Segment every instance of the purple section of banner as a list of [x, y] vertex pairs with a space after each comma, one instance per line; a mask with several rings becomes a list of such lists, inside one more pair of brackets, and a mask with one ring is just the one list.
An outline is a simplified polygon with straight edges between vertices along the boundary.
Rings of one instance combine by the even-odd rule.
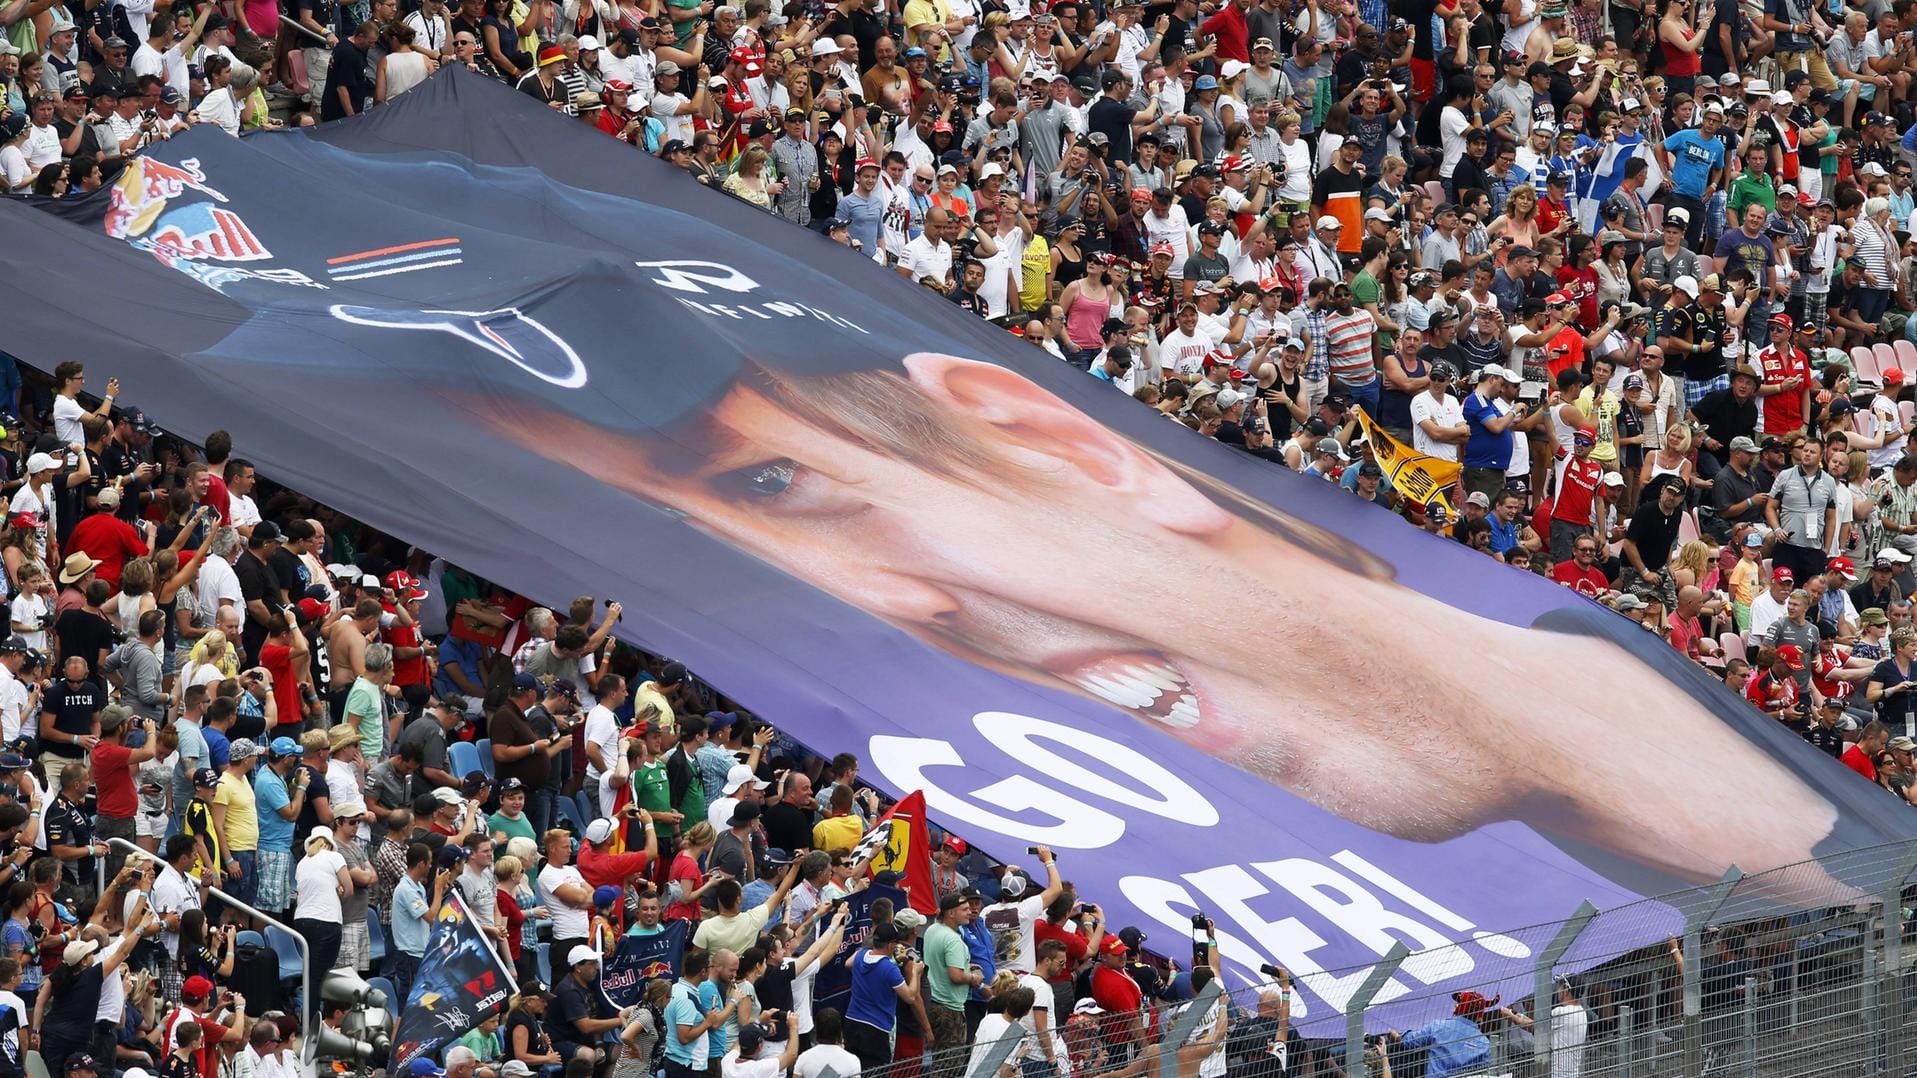
[[[1400, 940], [1418, 950], [1366, 1020], [1376, 1028], [1428, 1019], [1456, 987], [1523, 995], [1548, 927], [1588, 899], [1605, 909], [1717, 878], [1912, 836], [1917, 820], [1630, 622], [1309, 479], [1205, 439], [823, 238], [738, 206], [523, 97], [451, 70], [358, 121], [244, 141], [197, 129], [130, 167], [107, 192], [40, 210], [0, 204], [0, 264], [22, 288], [5, 346], [38, 366], [81, 354], [166, 427], [196, 439], [221, 426], [262, 473], [488, 578], [560, 607], [582, 593], [624, 603], [623, 637], [676, 659], [819, 752], [856, 751], [864, 778], [898, 795], [924, 788], [931, 817], [993, 854], [1039, 871], [1026, 846], [1050, 845], [1080, 892], [1175, 955], [1194, 911], [1216, 918], [1234, 987], [1272, 961], [1298, 973], [1305, 1029], [1329, 1029], [1370, 963]], [[408, 242], [460, 250], [417, 271], [374, 277], [339, 270]], [[1605, 934], [1609, 951], [1668, 935], [1676, 915], [1659, 907]], [[1778, 901], [1823, 903], [1853, 883], [1802, 873]], [[108, 278], [128, 300], [70, 310]]]

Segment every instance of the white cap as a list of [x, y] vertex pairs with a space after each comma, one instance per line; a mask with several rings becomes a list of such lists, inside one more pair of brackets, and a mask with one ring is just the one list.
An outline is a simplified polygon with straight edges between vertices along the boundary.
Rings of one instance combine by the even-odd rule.
[[577, 39], [577, 48], [581, 51], [596, 51], [603, 48], [597, 38], [591, 35], [585, 35]]
[[459, 792], [449, 787], [442, 786], [434, 788], [431, 792], [431, 796], [443, 805], [452, 806], [459, 806], [462, 802]]
[[1323, 215], [1317, 221], [1315, 227], [1320, 230], [1327, 229], [1342, 229], [1342, 223], [1337, 217], [1330, 215]]
[[1774, 92], [1771, 96], [1771, 101], [1774, 106], [1788, 106], [1794, 104], [1794, 99], [1792, 93], [1782, 90]]
[[743, 786], [750, 785], [756, 789], [765, 789], [769, 783], [757, 779], [751, 767], [741, 763], [732, 765], [726, 776], [723, 792], [726, 796], [731, 796]]
[[598, 962], [601, 956], [590, 947], [582, 944], [574, 946], [568, 954], [567, 962], [568, 968], [575, 967], [583, 962]]
[[59, 461], [51, 455], [43, 452], [31, 454], [28, 459], [25, 470], [29, 474], [53, 470], [59, 468]]
[[1219, 391], [1214, 398], [1214, 402], [1221, 411], [1227, 410], [1246, 399], [1246, 395], [1230, 388], [1226, 388]]
[[1604, 481], [1607, 485], [1620, 486], [1624, 486], [1624, 480], [1620, 473], [1613, 471], [1606, 471]]
[[1697, 279], [1688, 275], [1676, 277], [1672, 284], [1673, 288], [1686, 294], [1693, 299], [1699, 295], [1699, 285]]
[[1714, 101], [1705, 107], [1704, 111], [1705, 115], [1715, 115], [1722, 118], [1725, 114], [1725, 108], [1719, 103]]
[[587, 827], [585, 833], [586, 840], [594, 844], [603, 843], [611, 837], [614, 831], [614, 826], [611, 820], [602, 818], [593, 820]]
[[830, 55], [838, 55], [844, 51], [831, 37], [821, 37], [813, 42], [811, 49], [811, 55], [815, 57]]
[[1228, 81], [1250, 68], [1246, 62], [1235, 60], [1225, 60], [1220, 67], [1221, 81]]
[[981, 183], [985, 180], [994, 176], [1004, 176], [1004, 170], [1000, 165], [995, 162], [989, 162], [981, 168], [979, 175], [979, 179]]
[[1747, 96], [1756, 96], [1760, 95], [1769, 96], [1772, 92], [1768, 81], [1763, 79], [1752, 79], [1744, 84], [1744, 91]]

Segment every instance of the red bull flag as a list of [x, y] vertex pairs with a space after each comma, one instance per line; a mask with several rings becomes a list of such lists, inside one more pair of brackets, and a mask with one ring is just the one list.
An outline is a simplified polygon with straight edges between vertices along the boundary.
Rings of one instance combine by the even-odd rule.
[[687, 921], [668, 921], [661, 924], [659, 931], [649, 935], [623, 935], [618, 938], [613, 952], [601, 962], [600, 984], [602, 992], [614, 1007], [621, 1008], [641, 1003], [646, 983], [656, 978], [674, 981], [678, 978], [689, 925]]
[[869, 860], [869, 870], [874, 876], [885, 871], [897, 872], [913, 909], [930, 917], [937, 917], [937, 897], [932, 879], [928, 827], [925, 814], [925, 798], [922, 791], [914, 791], [898, 802], [877, 821], [854, 850], [853, 861]]

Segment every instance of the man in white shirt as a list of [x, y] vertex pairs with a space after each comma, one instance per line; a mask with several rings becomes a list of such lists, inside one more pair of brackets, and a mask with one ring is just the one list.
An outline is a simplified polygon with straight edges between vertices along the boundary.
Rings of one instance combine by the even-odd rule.
[[[988, 206], [981, 204], [977, 215], [991, 225], [989, 229], [995, 252], [980, 259], [987, 273], [977, 295], [986, 303], [986, 318], [1000, 318], [1010, 310], [1010, 304], [1017, 294], [1017, 277], [1025, 244], [1022, 212], [1008, 212], [1007, 205]], [[980, 175], [1002, 175], [1002, 169], [995, 163], [988, 163]]]
[[1168, 188], [1154, 192], [1152, 207], [1142, 219], [1147, 232], [1147, 247], [1154, 247], [1161, 243], [1170, 245], [1172, 249], [1172, 261], [1167, 275], [1182, 282], [1183, 267], [1190, 254], [1189, 222], [1183, 209], [1172, 197]]
[[58, 163], [62, 157], [60, 137], [53, 124], [56, 110], [56, 100], [50, 95], [44, 94], [33, 99], [30, 109], [30, 133], [23, 147], [29, 170], [36, 175], [47, 166]]
[[152, 886], [150, 905], [164, 926], [160, 939], [170, 958], [177, 961], [178, 956], [180, 919], [184, 912], [200, 908], [199, 888], [183, 874], [196, 858], [196, 839], [190, 835], [180, 834], [169, 838], [165, 844], [163, 854], [165, 862], [160, 868]]
[[600, 679], [598, 700], [588, 713], [584, 733], [587, 764], [587, 788], [600, 791], [601, 811], [609, 817], [612, 812], [612, 791], [603, 787], [601, 777], [617, 765], [620, 751], [620, 730], [615, 711], [627, 699], [627, 688], [622, 676], [608, 674]]
[[1159, 362], [1165, 374], [1190, 380], [1203, 374], [1203, 360], [1216, 348], [1217, 341], [1199, 326], [1199, 311], [1194, 303], [1186, 303], [1179, 308], [1176, 317], [1176, 329], [1161, 339], [1158, 349]]
[[[1040, 845], [1036, 851], [1047, 872], [1047, 884], [1043, 891], [1037, 891], [1032, 881], [1019, 869], [1010, 869], [1000, 881], [1001, 900], [982, 909], [979, 918], [994, 941], [997, 954], [1010, 957], [1001, 959], [1000, 968], [1023, 974], [1032, 972], [1036, 965], [1034, 927], [1037, 920], [1064, 888], [1050, 850]], [[1049, 999], [1049, 989], [1043, 994]]]
[[196, 587], [195, 607], [203, 617], [202, 624], [215, 624], [221, 608], [231, 606], [239, 608], [242, 627], [245, 619], [245, 599], [233, 565], [242, 549], [238, 531], [225, 526], [214, 536], [209, 556], [203, 561]]
[[[934, 206], [925, 213], [923, 232], [907, 244], [896, 269], [914, 283], [928, 277], [945, 285], [950, 286], [953, 252], [949, 241], [959, 234], [958, 220], [943, 208]], [[930, 171], [930, 166], [922, 166], [925, 171]]]
[[1429, 373], [1430, 381], [1427, 389], [1413, 397], [1410, 407], [1413, 430], [1413, 447], [1419, 452], [1450, 461], [1458, 460], [1459, 447], [1469, 438], [1469, 427], [1464, 421], [1461, 404], [1449, 391], [1456, 372], [1447, 363], [1439, 362], [1432, 365]]
[[726, 1054], [721, 1063], [722, 1078], [778, 1078], [794, 1065], [798, 1054], [797, 1016], [788, 1010], [780, 1019], [784, 1043], [783, 1051], [774, 1057], [765, 1050], [766, 1028], [756, 1022], [741, 1024], [738, 1029], [736, 1046]]
[[187, 58], [197, 45], [216, 6], [208, 5], [176, 41], [175, 35], [178, 18], [156, 19], [149, 25], [146, 41], [131, 55], [130, 64], [135, 76], [156, 75], [185, 96], [191, 93]]
[[1557, 1001], [1552, 1010], [1552, 1041], [1551, 1078], [1580, 1078], [1589, 1031], [1590, 1015], [1577, 997], [1569, 978], [1557, 977], [1556, 982]]

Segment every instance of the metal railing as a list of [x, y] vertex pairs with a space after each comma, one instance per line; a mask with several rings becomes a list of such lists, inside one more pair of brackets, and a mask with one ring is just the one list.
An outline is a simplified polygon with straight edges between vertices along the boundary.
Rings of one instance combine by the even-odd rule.
[[[1392, 1074], [1418, 1073], [1429, 1044], [1463, 1036], [1487, 1054], [1483, 1074], [1550, 1075], [1561, 1053], [1565, 1069], [1593, 1078], [1899, 1078], [1917, 1072], [1917, 1032], [1908, 1018], [1917, 1001], [1917, 842], [1865, 848], [1750, 875], [1731, 869], [1716, 884], [1602, 910], [1586, 902], [1570, 917], [1477, 937], [1474, 942], [1414, 951], [1400, 941], [1376, 964], [1299, 974], [1289, 1020], [1297, 1032], [1287, 1073], [1362, 1078], [1380, 1073], [1377, 1037], [1395, 1029], [1406, 1035], [1387, 1050]], [[1228, 989], [1234, 1016], [1227, 1044], [1233, 1066], [1269, 1049], [1278, 1031], [1276, 985], [1233, 982]], [[1105, 1016], [1054, 1012], [1073, 1057], [1074, 1078], [1113, 1070], [1141, 1048], [1111, 1040]], [[866, 1078], [994, 1078], [998, 1068], [973, 1061], [974, 1046], [934, 1045], [927, 1056], [869, 1070]], [[1170, 1064], [1206, 1008], [1148, 1001], [1149, 1047]], [[1454, 1011], [1454, 994], [1469, 988], [1492, 1001], [1482, 1022], [1469, 1026], [1442, 1021]], [[1221, 936], [1235, 927], [1220, 919]], [[1233, 943], [1257, 945], [1242, 934]]]
[[[289, 925], [216, 887], [208, 885], [205, 890], [222, 901], [288, 934], [294, 941], [300, 951], [302, 995], [300, 1006], [302, 1063], [310, 1069], [316, 1059], [317, 1044], [312, 1036], [312, 1016], [318, 1004], [313, 994], [318, 989], [311, 966], [310, 948], [305, 936]], [[110, 848], [117, 847], [131, 857], [145, 858], [159, 865], [163, 863], [157, 855], [123, 838], [110, 837], [105, 840]], [[97, 857], [96, 861], [97, 887], [103, 901], [106, 893], [106, 857]]]

